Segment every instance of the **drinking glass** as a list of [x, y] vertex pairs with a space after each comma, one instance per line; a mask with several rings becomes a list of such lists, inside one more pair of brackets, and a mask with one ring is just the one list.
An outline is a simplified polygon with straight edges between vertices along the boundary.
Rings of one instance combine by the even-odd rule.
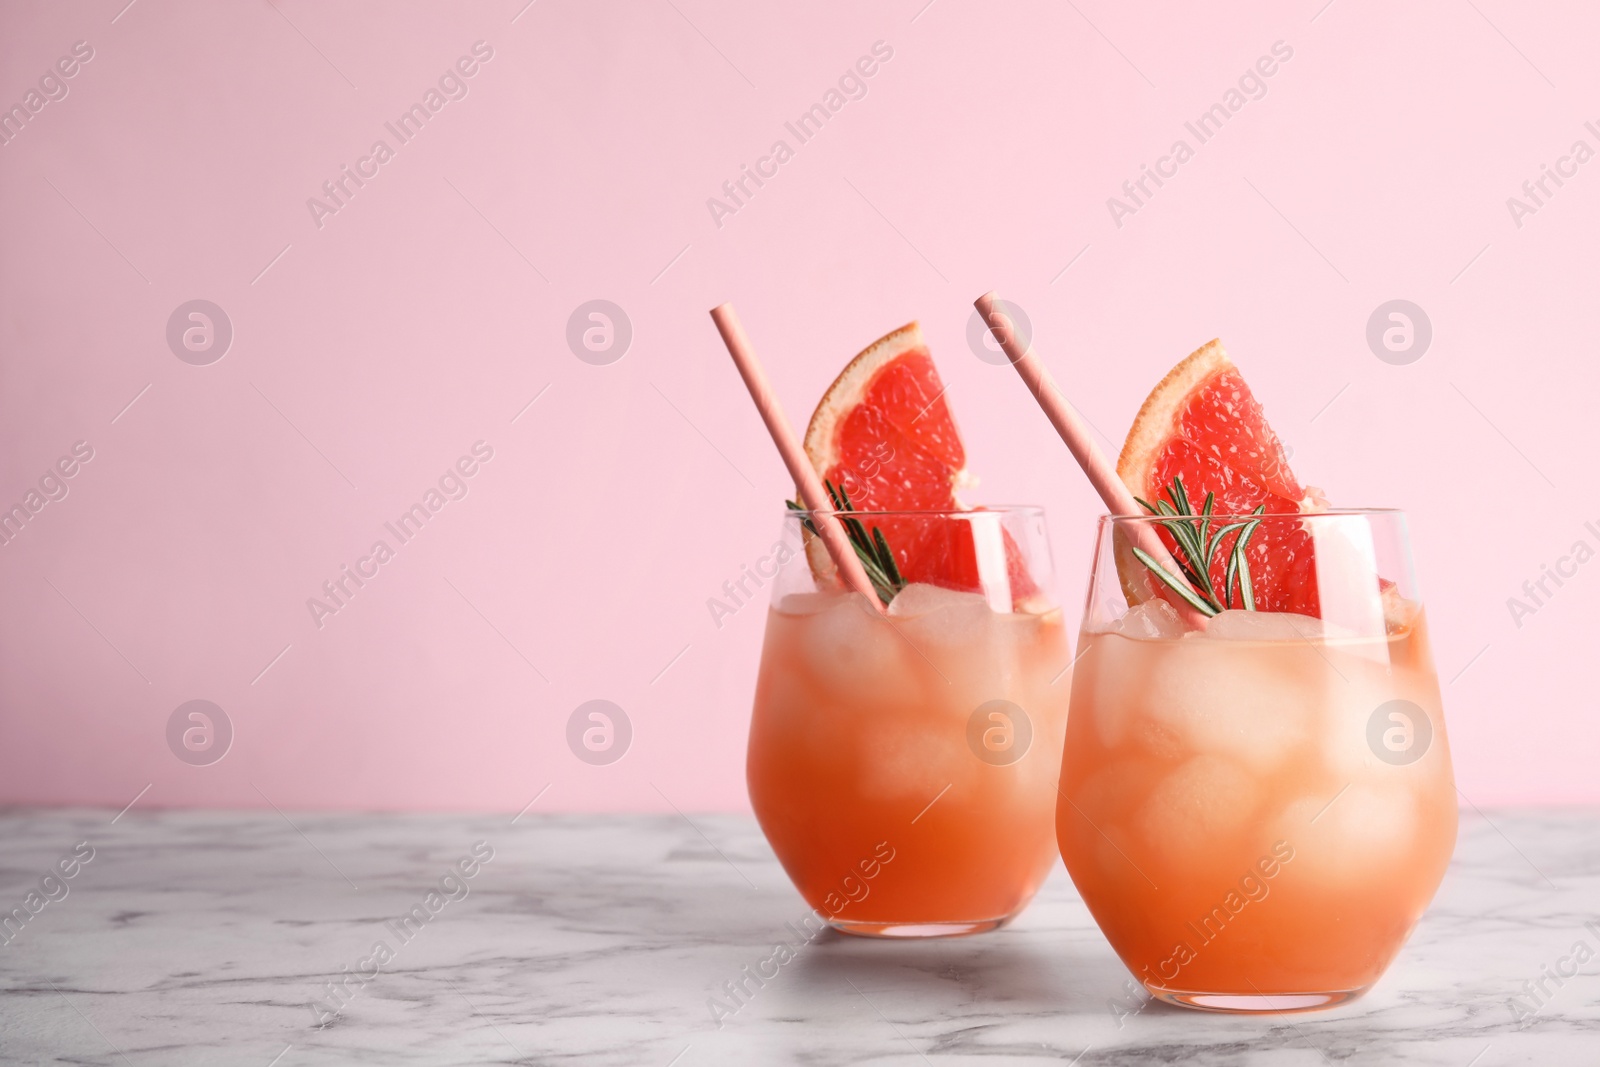
[[1271, 587], [1300, 611], [1226, 609], [1200, 630], [1181, 621], [1130, 547], [1157, 536], [1174, 545], [1161, 518], [1102, 517], [1074, 674], [1056, 819], [1061, 853], [1083, 899], [1118, 955], [1156, 999], [1196, 1008], [1239, 1012], [1304, 1010], [1338, 1004], [1365, 993], [1393, 960], [1439, 886], [1457, 838], [1457, 805], [1439, 689], [1411, 567], [1404, 514], [1394, 510], [1351, 510], [1299, 515], [1213, 516], [1211, 530], [1258, 518], [1249, 553], [1259, 591]]
[[825, 921], [844, 933], [885, 937], [950, 936], [992, 930], [1016, 915], [1036, 892], [1055, 860], [1053, 813], [1070, 688], [1062, 676], [1070, 660], [1061, 611], [1053, 599], [1053, 577], [1043, 512], [1028, 506], [961, 512], [834, 512], [870, 538], [874, 527], [884, 535], [905, 577], [913, 578], [882, 615], [864, 595], [843, 589], [821, 544], [805, 527], [811, 513], [792, 512], [783, 520], [783, 534], [752, 572], [774, 578], [749, 737], [747, 775], [750, 797], [762, 829], [797, 890]]

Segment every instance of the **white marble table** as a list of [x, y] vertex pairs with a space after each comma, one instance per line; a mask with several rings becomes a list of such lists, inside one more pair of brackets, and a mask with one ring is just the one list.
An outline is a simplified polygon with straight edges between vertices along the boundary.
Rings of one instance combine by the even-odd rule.
[[[1321, 1014], [1246, 1018], [1195, 1013], [1129, 999], [1126, 972], [1100, 936], [1062, 869], [1013, 927], [974, 939], [918, 943], [870, 942], [827, 934], [807, 945], [718, 1029], [706, 1000], [770, 952], [805, 911], [750, 818], [605, 816], [381, 816], [254, 813], [141, 813], [136, 809], [111, 823], [111, 813], [14, 811], [0, 816], [0, 912], [24, 906], [27, 892], [86, 840], [94, 857], [33, 901], [48, 901], [0, 947], [0, 1063], [269, 1065], [558, 1063], [650, 1065], [753, 1064], [1434, 1064], [1450, 1067], [1600, 1063], [1600, 814], [1515, 812], [1465, 815], [1455, 862], [1434, 905], [1391, 972], [1365, 1000]], [[414, 908], [459, 859], [475, 876], [444, 883], [455, 894], [403, 941], [390, 922]], [[312, 1001], [335, 1006], [325, 983], [363, 969], [341, 1011], [321, 1028]], [[1518, 1023], [1508, 1001], [1541, 979], [1550, 994], [1534, 1016]], [[1559, 986], [1540, 974], [1568, 970], [1578, 941], [1597, 953]], [[474, 841], [493, 849], [493, 859], [472, 867]], [[391, 960], [372, 957], [377, 940], [394, 948]]]

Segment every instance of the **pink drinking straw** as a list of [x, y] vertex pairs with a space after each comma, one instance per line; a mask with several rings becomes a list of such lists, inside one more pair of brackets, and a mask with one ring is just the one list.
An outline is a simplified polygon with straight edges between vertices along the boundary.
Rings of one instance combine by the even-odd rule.
[[[991, 291], [975, 300], [975, 306], [1004, 352], [1082, 469], [1112, 515], [1137, 516], [1143, 513], [1135, 498], [1095, 442], [1087, 425], [1059, 390], [1050, 374], [1032, 350], [1031, 341], [1025, 346], [1018, 340], [1010, 317], [999, 305], [998, 293]], [[1175, 575], [1182, 573], [1172, 560], [1165, 546], [1147, 523], [1129, 523], [1130, 534], [1140, 547]], [[1188, 626], [1198, 629], [1205, 629], [1208, 617], [1178, 598], [1173, 605]]]
[[710, 314], [800, 494], [801, 501], [810, 512], [812, 521], [837, 570], [851, 588], [863, 595], [881, 612], [885, 609], [834, 512], [833, 505], [786, 417], [731, 303], [725, 303], [711, 310]]

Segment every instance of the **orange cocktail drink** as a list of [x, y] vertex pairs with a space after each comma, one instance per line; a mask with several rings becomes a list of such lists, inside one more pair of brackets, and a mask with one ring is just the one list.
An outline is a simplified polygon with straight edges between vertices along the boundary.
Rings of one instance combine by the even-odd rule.
[[[842, 932], [909, 937], [974, 933], [1003, 924], [1031, 899], [1055, 861], [1054, 806], [1068, 699], [1069, 648], [1060, 610], [1047, 600], [1048, 560], [1042, 516], [1035, 508], [955, 513], [853, 513], [864, 526], [992, 546], [998, 563], [979, 590], [955, 590], [926, 583], [906, 584], [880, 615], [862, 595], [825, 587], [802, 552], [782, 570], [768, 618], [749, 740], [748, 785], [754, 809], [773, 849], [804, 898]], [[799, 534], [799, 514], [788, 520]]]
[[1054, 863], [1053, 807], [1068, 700], [1068, 645], [1056, 603], [1043, 514], [1038, 508], [966, 508], [956, 491], [974, 483], [941, 378], [916, 322], [894, 330], [855, 355], [829, 387], [806, 427], [801, 456], [737, 325], [719, 309], [719, 326], [799, 490], [773, 558], [778, 561], [750, 728], [747, 775], [753, 808], [778, 858], [807, 902], [834, 928], [859, 935], [910, 937], [968, 934], [994, 928], [1025, 907]]
[[[1083, 898], [1115, 950], [1153, 996], [1176, 1003], [1219, 1010], [1291, 1010], [1331, 1005], [1361, 994], [1382, 975], [1430, 901], [1450, 860], [1457, 829], [1456, 799], [1438, 687], [1421, 607], [1410, 596], [1402, 517], [1392, 511], [1263, 516], [1253, 534], [1270, 547], [1301, 539], [1318, 563], [1311, 575], [1320, 614], [1232, 608], [1213, 616], [1203, 630], [1188, 628], [1164, 598], [1139, 601], [1141, 574], [1126, 562], [1127, 526], [1152, 519], [1102, 520], [1100, 556], [1073, 677], [1073, 713], [1065, 748], [1057, 824], [1062, 854]], [[1237, 520], [1218, 515], [1213, 531]]]
[[[1267, 1012], [1304, 1010], [1342, 1003], [1368, 990], [1395, 957], [1437, 889], [1453, 851], [1458, 817], [1444, 719], [1402, 512], [1330, 508], [1322, 491], [1301, 485], [1260, 404], [1218, 341], [1211, 341], [1177, 364], [1148, 395], [1127, 435], [1112, 478], [1097, 449], [1047, 388], [1035, 392], [1114, 513], [1101, 518], [1073, 682], [1073, 714], [1065, 747], [1056, 824], [1062, 855], [1083, 899], [1111, 944], [1152, 996], [1173, 1004], [1214, 1011]], [[1040, 375], [1023, 358], [1019, 368], [1037, 386]]]

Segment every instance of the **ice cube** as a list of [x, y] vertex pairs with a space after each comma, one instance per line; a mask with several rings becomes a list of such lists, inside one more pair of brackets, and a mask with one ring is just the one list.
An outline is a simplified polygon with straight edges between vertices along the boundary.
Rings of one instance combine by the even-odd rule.
[[1279, 642], [1349, 641], [1385, 635], [1381, 629], [1364, 633], [1330, 620], [1301, 614], [1240, 610], [1226, 610], [1212, 618], [1204, 632], [1206, 636], [1224, 640]]
[[1255, 776], [1233, 761], [1215, 755], [1202, 755], [1192, 758], [1160, 781], [1150, 793], [1136, 818], [1139, 831], [1147, 843], [1176, 867], [1190, 866], [1231, 843], [1231, 839], [1252, 820], [1261, 801], [1262, 789]]
[[981, 594], [955, 591], [920, 583], [907, 586], [890, 604], [889, 614], [903, 634], [927, 654], [933, 655], [933, 649], [946, 654], [961, 653], [963, 659], [974, 659], [992, 654], [993, 634], [991, 624], [996, 617]]
[[999, 652], [1006, 660], [1011, 677], [1027, 692], [1047, 703], [1066, 700], [1071, 688], [1070, 674], [1067, 669], [1073, 660], [1061, 611], [1057, 609], [1041, 615], [1022, 612], [997, 613], [991, 618]]
[[775, 606], [774, 610], [783, 615], [804, 616], [815, 614], [835, 606], [845, 594], [834, 592], [804, 592], [785, 595]]
[[852, 779], [864, 798], [908, 801], [908, 810], [915, 811], [936, 797], [948, 785], [969, 772], [973, 760], [962, 735], [962, 722], [929, 723], [911, 714], [890, 712], [881, 718], [865, 720], [856, 730], [853, 741], [866, 770]]
[[1390, 701], [1410, 696], [1408, 690], [1395, 675], [1385, 655], [1387, 642], [1370, 642], [1362, 644], [1329, 647], [1322, 650], [1347, 683], [1328, 688], [1322, 711], [1317, 753], [1336, 788], [1350, 781], [1367, 777], [1383, 778], [1386, 773], [1404, 769], [1384, 763], [1372, 750], [1368, 734], [1371, 720], [1377, 709]]
[[1136, 693], [1126, 730], [1158, 756], [1174, 751], [1215, 753], [1233, 758], [1257, 773], [1271, 771], [1312, 735], [1316, 714], [1329, 687], [1345, 684], [1329, 670], [1313, 646], [1300, 642], [1267, 646], [1225, 640], [1195, 639], [1153, 647], [1161, 654], [1148, 657], [1143, 670], [1122, 684]]
[[[1146, 708], [1152, 692], [1146, 683], [1171, 645], [1129, 639], [1116, 634], [1090, 634], [1081, 635], [1079, 654], [1072, 663], [1071, 682], [1072, 720], [1093, 729], [1101, 745], [1112, 750], [1135, 739], [1153, 740], [1152, 733], [1158, 727]], [[1175, 743], [1157, 754], [1175, 757], [1180, 753]]]
[[1322, 619], [1299, 614], [1241, 610], [1226, 610], [1211, 618], [1204, 632], [1205, 637], [1224, 640], [1263, 641], [1315, 641], [1327, 636]]
[[889, 604], [888, 613], [895, 618], [916, 618], [949, 608], [964, 608], [987, 607], [986, 597], [978, 593], [956, 591], [924, 583], [911, 583], [904, 587]]
[[1388, 885], [1404, 877], [1416, 839], [1419, 817], [1415, 793], [1404, 785], [1388, 786], [1357, 782], [1327, 796], [1305, 796], [1290, 804], [1276, 823], [1275, 840], [1285, 840], [1296, 851], [1290, 864], [1298, 875], [1321, 886]]
[[1422, 610], [1420, 601], [1405, 599], [1394, 585], [1383, 587], [1381, 594], [1383, 606], [1385, 629], [1387, 634], [1394, 634], [1410, 628], [1417, 622]]
[[1151, 760], [1138, 759], [1120, 761], [1099, 768], [1071, 787], [1063, 787], [1063, 794], [1069, 798], [1070, 808], [1104, 829], [1112, 824], [1122, 824], [1149, 793], [1159, 769]]
[[942, 707], [971, 709], [984, 701], [1007, 696], [1014, 668], [1011, 658], [1004, 653], [996, 616], [981, 594], [955, 591], [924, 584], [912, 584], [900, 592], [890, 604], [889, 623], [942, 695], [936, 700]]
[[831, 606], [793, 622], [801, 628], [801, 641], [808, 673], [843, 699], [862, 701], [876, 698], [873, 694], [889, 695], [916, 685], [908, 657], [915, 656], [864, 596], [857, 594], [835, 595]]
[[1184, 634], [1185, 628], [1173, 606], [1164, 600], [1156, 599], [1135, 605], [1113, 624], [1109, 631], [1127, 637], [1144, 640], [1166, 639], [1180, 637]]

